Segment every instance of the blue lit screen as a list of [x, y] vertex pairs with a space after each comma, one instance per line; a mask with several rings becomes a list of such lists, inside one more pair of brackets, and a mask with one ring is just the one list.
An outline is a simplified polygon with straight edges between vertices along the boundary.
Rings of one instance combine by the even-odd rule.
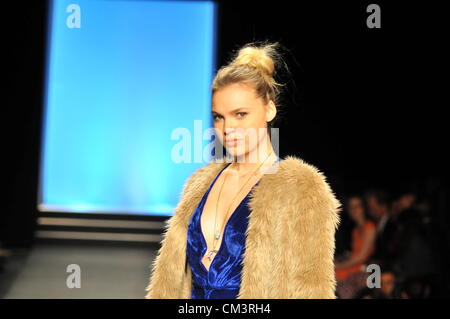
[[[204, 165], [204, 161], [195, 162], [192, 154], [190, 163], [175, 163], [171, 157], [173, 146], [180, 142], [171, 138], [175, 128], [184, 128], [193, 133], [196, 120], [200, 120], [204, 130], [211, 126], [210, 87], [215, 66], [215, 3], [207, 1], [178, 1], [50, 0], [44, 104], [43, 134], [41, 155], [38, 210], [44, 211], [162, 215], [171, 215], [179, 199], [184, 182], [194, 170]], [[196, 139], [203, 148], [212, 141]], [[194, 154], [194, 134], [191, 143]]]

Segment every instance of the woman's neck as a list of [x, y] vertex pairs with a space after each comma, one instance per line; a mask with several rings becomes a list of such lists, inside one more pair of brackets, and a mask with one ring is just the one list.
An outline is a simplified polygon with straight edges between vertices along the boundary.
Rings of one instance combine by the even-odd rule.
[[267, 143], [260, 143], [257, 148], [241, 156], [236, 156], [231, 166], [234, 171], [240, 176], [246, 175], [260, 166], [262, 170], [267, 166], [271, 166], [276, 160], [277, 156], [269, 139]]
[[361, 219], [357, 221], [357, 225], [360, 227], [364, 226], [366, 222], [366, 219]]

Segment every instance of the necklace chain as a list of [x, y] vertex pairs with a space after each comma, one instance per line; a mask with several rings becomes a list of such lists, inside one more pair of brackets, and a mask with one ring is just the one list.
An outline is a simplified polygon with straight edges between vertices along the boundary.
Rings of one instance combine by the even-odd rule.
[[[224, 178], [219, 192], [218, 199], [216, 203], [216, 210], [214, 227], [213, 242], [213, 249], [209, 251], [208, 255], [207, 256], [211, 262], [212, 258], [212, 255], [218, 252], [215, 248], [217, 240], [220, 238], [222, 232], [216, 231], [216, 225], [218, 208], [218, 204], [220, 200], [220, 197], [222, 190], [224, 184], [226, 179], [226, 175]], [[254, 170], [250, 176], [237, 193], [234, 197], [226, 212], [227, 212], [226, 216], [224, 220], [224, 221], [228, 218], [229, 214], [229, 210], [231, 209], [232, 205], [237, 197], [241, 192], [242, 190], [247, 184], [256, 171], [258, 171], [265, 162], [273, 153], [274, 152], [270, 152], [269, 154], [262, 163], [258, 166], [256, 170]], [[222, 231], [224, 230], [224, 226], [222, 226]], [[245, 174], [241, 176], [244, 176], [248, 174], [248, 173]]]

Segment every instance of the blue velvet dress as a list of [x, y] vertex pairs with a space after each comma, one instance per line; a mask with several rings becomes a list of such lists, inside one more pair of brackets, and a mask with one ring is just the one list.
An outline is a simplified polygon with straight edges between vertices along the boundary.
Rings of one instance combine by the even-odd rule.
[[254, 187], [259, 184], [259, 180], [230, 216], [224, 229], [222, 242], [218, 252], [214, 257], [208, 271], [200, 259], [206, 254], [207, 246], [201, 227], [201, 215], [208, 195], [214, 184], [222, 172], [231, 162], [220, 171], [206, 191], [197, 208], [191, 217], [188, 228], [186, 254], [187, 252], [187, 260], [191, 268], [193, 284], [191, 294], [191, 299], [236, 299], [240, 289], [243, 254], [245, 249], [246, 231], [248, 224], [248, 220], [250, 211], [247, 204], [251, 193]]
[[196, 210], [193, 214], [188, 227], [187, 246], [187, 257], [192, 273], [192, 299], [235, 299], [239, 291], [240, 285], [242, 265], [242, 257], [245, 247], [245, 232], [248, 225], [249, 210], [247, 206], [250, 191], [229, 218], [224, 230], [222, 242], [218, 252], [214, 257], [212, 262], [208, 271], [201, 261], [206, 252], [207, 246], [204, 236], [201, 230], [201, 216], [207, 197], [215, 182], [222, 172], [231, 162], [220, 171], [206, 191]]

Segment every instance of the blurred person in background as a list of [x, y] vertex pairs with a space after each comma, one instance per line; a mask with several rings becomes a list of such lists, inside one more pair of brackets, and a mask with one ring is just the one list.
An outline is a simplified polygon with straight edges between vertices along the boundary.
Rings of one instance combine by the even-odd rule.
[[336, 292], [341, 299], [352, 299], [358, 291], [365, 286], [367, 275], [365, 269], [365, 265], [367, 261], [374, 252], [376, 236], [376, 228], [374, 223], [367, 218], [365, 204], [361, 196], [352, 196], [347, 199], [346, 206], [349, 217], [355, 223], [352, 231], [351, 252], [349, 256], [343, 260], [336, 259], [335, 265], [337, 284]]
[[431, 286], [427, 281], [420, 278], [409, 278], [403, 283], [400, 294], [402, 299], [425, 299], [430, 297], [431, 291]]
[[380, 280], [380, 288], [372, 288], [366, 287], [362, 289], [356, 294], [355, 299], [399, 299], [400, 297], [398, 282], [396, 273], [389, 268], [381, 273]]
[[388, 193], [383, 190], [376, 189], [372, 189], [365, 192], [364, 196], [367, 206], [368, 214], [376, 224], [376, 235], [375, 250], [370, 263], [381, 264], [391, 267], [390, 262], [394, 259], [396, 255], [394, 238], [397, 231], [397, 223], [393, 220], [391, 210], [391, 205]]
[[381, 280], [380, 295], [386, 299], [392, 299], [396, 297], [394, 293], [395, 293], [396, 279], [394, 272], [390, 271], [385, 271], [381, 273]]
[[415, 280], [409, 285], [413, 291], [415, 286], [428, 287], [431, 285], [432, 279], [437, 272], [436, 261], [432, 248], [432, 242], [433, 232], [431, 228], [430, 206], [426, 200], [418, 201], [417, 196], [414, 192], [408, 191], [404, 191], [395, 202], [395, 210], [396, 232], [393, 241], [395, 248], [393, 251], [395, 255], [391, 263], [401, 275], [402, 281], [409, 282], [411, 278]]

